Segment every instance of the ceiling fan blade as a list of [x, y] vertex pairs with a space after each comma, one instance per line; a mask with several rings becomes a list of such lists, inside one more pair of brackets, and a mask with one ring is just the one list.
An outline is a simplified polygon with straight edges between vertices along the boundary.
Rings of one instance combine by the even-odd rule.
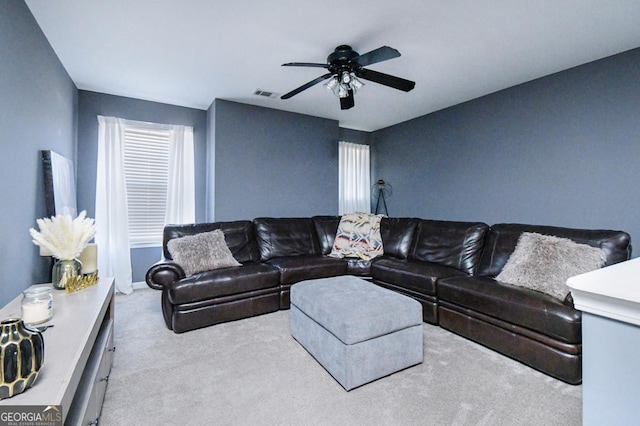
[[353, 90], [349, 89], [348, 92], [348, 96], [340, 99], [341, 110], [346, 110], [351, 108], [355, 106]]
[[392, 47], [384, 46], [379, 48], [361, 55], [353, 59], [352, 63], [353, 62], [363, 67], [372, 64], [384, 61], [395, 58], [401, 56], [400, 52]]
[[356, 71], [356, 76], [374, 82], [390, 87], [407, 92], [411, 90], [415, 87], [415, 82], [394, 76], [375, 71], [362, 68], [357, 70]]
[[299, 62], [292, 62], [288, 63], [282, 64], [282, 66], [290, 66], [309, 67], [328, 68], [328, 64], [313, 63]]
[[327, 79], [332, 76], [331, 72], [321, 76], [301, 86], [286, 94], [281, 96], [281, 99], [288, 99], [297, 94], [309, 88], [318, 83], [322, 82], [322, 81]]

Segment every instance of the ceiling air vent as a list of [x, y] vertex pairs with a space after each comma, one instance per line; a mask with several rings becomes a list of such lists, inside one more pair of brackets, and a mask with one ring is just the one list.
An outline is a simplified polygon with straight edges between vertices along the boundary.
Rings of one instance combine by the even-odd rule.
[[274, 92], [267, 91], [259, 89], [256, 89], [254, 93], [254, 95], [271, 98], [277, 98], [278, 96], [278, 94]]

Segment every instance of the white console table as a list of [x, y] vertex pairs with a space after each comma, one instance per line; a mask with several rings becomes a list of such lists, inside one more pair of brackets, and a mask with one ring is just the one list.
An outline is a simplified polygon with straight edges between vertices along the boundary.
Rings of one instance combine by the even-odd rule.
[[[0, 405], [61, 405], [65, 425], [84, 425], [97, 424], [112, 362], [113, 351], [114, 282], [113, 278], [100, 278], [99, 283], [81, 291], [69, 294], [57, 289], [52, 290], [53, 298], [53, 317], [50, 322], [41, 325], [53, 324], [55, 326], [43, 332], [44, 346], [44, 363], [39, 376], [33, 387], [11, 398], [0, 401]], [[0, 319], [21, 317], [21, 295], [0, 310]]]
[[640, 290], [640, 258], [634, 259], [571, 278], [566, 283], [571, 289], [576, 309], [582, 310], [583, 368], [583, 425], [637, 425], [640, 418], [640, 406], [638, 402], [637, 388], [640, 381]]

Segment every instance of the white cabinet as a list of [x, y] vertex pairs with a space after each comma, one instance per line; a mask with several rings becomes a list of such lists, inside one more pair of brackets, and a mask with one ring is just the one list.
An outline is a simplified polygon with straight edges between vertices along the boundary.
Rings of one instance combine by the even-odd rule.
[[[96, 285], [75, 293], [68, 294], [60, 290], [52, 290], [54, 315], [51, 321], [42, 325], [53, 324], [53, 328], [47, 329], [43, 334], [45, 345], [44, 364], [39, 377], [34, 386], [23, 393], [8, 399], [0, 401], [0, 405], [61, 405], [66, 425], [84, 425], [97, 424], [111, 368], [115, 348], [113, 343], [114, 311], [114, 285], [113, 278], [100, 278], [100, 282]], [[20, 317], [21, 295], [0, 310], [0, 319]]]
[[76, 395], [69, 409], [65, 424], [76, 425], [91, 425], [98, 424], [99, 419], [111, 369], [113, 356], [115, 349], [113, 342], [113, 320], [107, 318], [103, 324], [103, 329], [99, 334], [80, 381]]
[[616, 425], [637, 425], [640, 418], [640, 408], [637, 388], [640, 381], [640, 363], [638, 356], [640, 349], [640, 257], [634, 259], [570, 278], [566, 281], [572, 292], [576, 308], [582, 310], [583, 364], [583, 422], [585, 426], [609, 424]]

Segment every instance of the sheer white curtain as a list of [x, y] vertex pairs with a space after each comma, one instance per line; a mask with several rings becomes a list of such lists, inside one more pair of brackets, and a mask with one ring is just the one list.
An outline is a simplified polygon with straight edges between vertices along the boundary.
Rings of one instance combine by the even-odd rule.
[[98, 268], [101, 276], [114, 276], [116, 290], [129, 295], [132, 291], [132, 273], [129, 243], [126, 184], [123, 161], [124, 137], [124, 120], [112, 117], [98, 116], [99, 127], [96, 190], [95, 219], [97, 230], [95, 239], [98, 249]]
[[165, 216], [165, 224], [186, 224], [195, 222], [195, 194], [194, 149], [193, 128], [189, 126], [176, 125], [171, 126], [169, 140], [169, 160], [167, 196], [167, 200]]
[[364, 145], [341, 141], [339, 143], [339, 215], [357, 212], [370, 213], [371, 209], [370, 192], [370, 150], [368, 145]]

